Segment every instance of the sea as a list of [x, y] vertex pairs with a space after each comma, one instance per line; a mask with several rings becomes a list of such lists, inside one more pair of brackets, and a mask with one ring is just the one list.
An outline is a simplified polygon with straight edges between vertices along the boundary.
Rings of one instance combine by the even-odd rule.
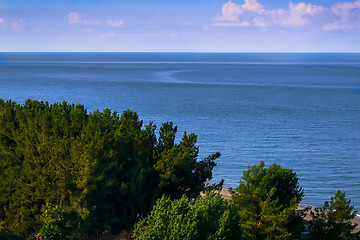
[[146, 125], [152, 120], [159, 127], [163, 122], [171, 121], [178, 126], [177, 141], [180, 141], [184, 131], [188, 133], [193, 132], [198, 134], [199, 158], [203, 158], [212, 153], [219, 151], [222, 156], [216, 160], [217, 165], [214, 169], [212, 183], [225, 179], [225, 187], [236, 187], [248, 166], [258, 164], [262, 159], [268, 166], [273, 163], [277, 163], [284, 167], [293, 169], [298, 174], [300, 186], [305, 190], [304, 205], [321, 206], [334, 195], [337, 190], [344, 191], [356, 209], [360, 209], [360, 53], [0, 53], [0, 98], [24, 103], [25, 99], [33, 99], [52, 103], [64, 101], [83, 104], [91, 112], [97, 109], [101, 110], [108, 108], [119, 113], [127, 109], [136, 111]]

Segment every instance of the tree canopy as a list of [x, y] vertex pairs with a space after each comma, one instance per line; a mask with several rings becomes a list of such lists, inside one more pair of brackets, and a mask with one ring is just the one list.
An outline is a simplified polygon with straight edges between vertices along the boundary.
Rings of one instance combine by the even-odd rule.
[[241, 239], [241, 229], [239, 223], [239, 217], [237, 214], [236, 208], [218, 194], [212, 192], [208, 192], [205, 196], [196, 198], [194, 202], [190, 202], [185, 195], [180, 199], [176, 200], [172, 200], [165, 196], [158, 200], [148, 217], [140, 221], [136, 224], [133, 237], [137, 240], [164, 239], [181, 240], [199, 240], [222, 239], [224, 240]]
[[83, 105], [69, 104], [65, 102], [52, 104], [27, 99], [23, 105], [0, 99], [0, 224], [6, 231], [21, 237], [32, 239], [36, 236], [55, 240], [61, 232], [67, 232], [67, 237], [78, 237], [97, 236], [132, 228], [135, 221], [147, 215], [155, 201], [164, 194], [174, 198], [180, 197], [184, 194], [188, 197], [196, 197], [205, 187], [205, 183], [212, 178], [212, 170], [215, 165], [215, 159], [221, 155], [217, 152], [202, 160], [198, 159], [199, 150], [196, 144], [196, 134], [185, 132], [180, 143], [175, 143], [176, 126], [171, 122], [164, 123], [160, 128], [159, 137], [156, 136], [156, 126], [151, 122], [145, 126], [134, 111], [126, 110], [120, 115], [107, 109], [88, 113]]

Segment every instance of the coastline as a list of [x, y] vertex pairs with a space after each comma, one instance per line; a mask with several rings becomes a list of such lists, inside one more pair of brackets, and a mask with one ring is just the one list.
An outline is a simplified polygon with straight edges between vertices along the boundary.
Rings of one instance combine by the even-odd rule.
[[[230, 192], [226, 189], [222, 189], [220, 192], [220, 195], [225, 199], [230, 199], [231, 197], [231, 196]], [[353, 223], [358, 225], [355, 229], [355, 230], [353, 231], [358, 232], [360, 231], [360, 217], [358, 213], [356, 218], [352, 220]], [[300, 210], [302, 210], [309, 206], [311, 206], [313, 209], [314, 207], [310, 205], [302, 205], [300, 204], [297, 209]], [[310, 212], [309, 211], [304, 219], [305, 221], [309, 221], [311, 219], [310, 214]]]

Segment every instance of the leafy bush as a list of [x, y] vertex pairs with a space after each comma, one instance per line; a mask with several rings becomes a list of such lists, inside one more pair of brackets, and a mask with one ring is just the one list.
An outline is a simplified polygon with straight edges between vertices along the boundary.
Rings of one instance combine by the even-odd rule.
[[331, 240], [351, 240], [360, 239], [360, 232], [354, 233], [353, 231], [358, 225], [351, 222], [356, 216], [357, 211], [354, 211], [354, 206], [350, 205], [351, 201], [345, 198], [345, 194], [338, 190], [333, 198], [332, 196], [329, 204], [328, 200], [324, 203], [323, 207], [319, 208], [315, 208], [311, 213], [312, 220], [310, 220], [309, 228], [310, 234], [311, 239], [318, 240], [324, 239]]
[[185, 196], [178, 200], [173, 200], [164, 196], [158, 200], [150, 214], [147, 218], [140, 221], [136, 224], [133, 237], [138, 240], [161, 239], [182, 239], [192, 240], [213, 239], [237, 239], [241, 238], [241, 230], [239, 224], [239, 219], [235, 208], [218, 194], [208, 193], [205, 196], [197, 198], [194, 203], [189, 202], [188, 198]]
[[277, 164], [273, 164], [266, 168], [265, 164], [262, 160], [259, 165], [250, 166], [244, 172], [238, 187], [230, 190], [232, 197], [232, 202], [237, 206], [241, 221], [241, 226], [244, 232], [243, 235], [245, 239], [295, 239], [299, 237], [302, 229], [302, 215], [295, 211], [303, 196], [303, 190], [299, 187], [297, 175], [290, 169], [283, 168]]

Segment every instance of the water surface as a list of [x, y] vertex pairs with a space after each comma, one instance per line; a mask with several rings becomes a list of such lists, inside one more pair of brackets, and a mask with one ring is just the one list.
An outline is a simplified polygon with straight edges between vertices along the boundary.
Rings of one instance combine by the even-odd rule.
[[180, 139], [183, 131], [193, 132], [197, 133], [201, 158], [217, 150], [222, 153], [214, 172], [214, 182], [224, 178], [226, 186], [236, 186], [245, 168], [264, 159], [267, 165], [275, 162], [296, 171], [306, 195], [302, 203], [320, 205], [339, 189], [345, 191], [356, 208], [360, 208], [360, 54], [296, 54], [228, 53], [224, 54], [206, 53], [1, 53], [0, 58], [0, 98], [11, 99], [21, 103], [28, 98], [52, 102], [65, 101], [84, 104], [90, 111], [107, 108], [121, 112], [127, 108], [136, 111], [145, 122], [154, 121], [158, 125], [169, 120], [178, 125]]

